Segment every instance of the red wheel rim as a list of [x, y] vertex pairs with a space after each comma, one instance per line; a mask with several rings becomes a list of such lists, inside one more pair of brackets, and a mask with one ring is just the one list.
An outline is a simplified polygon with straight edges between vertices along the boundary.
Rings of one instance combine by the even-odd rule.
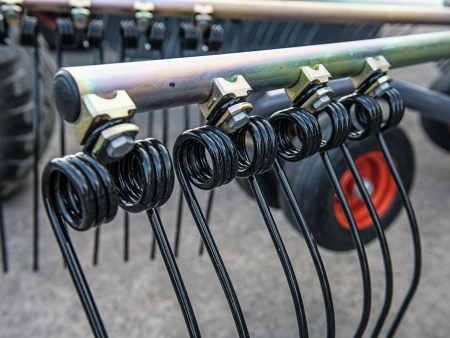
[[[373, 203], [380, 218], [388, 211], [397, 193], [397, 188], [381, 151], [375, 150], [364, 154], [356, 159], [355, 163], [364, 181], [370, 192]], [[371, 227], [373, 223], [368, 211], [363, 201], [360, 196], [354, 180], [349, 169], [347, 169], [339, 180], [356, 221], [358, 229], [363, 230]], [[347, 230], [350, 229], [344, 213], [335, 195], [333, 202], [333, 208], [335, 217], [340, 226]]]

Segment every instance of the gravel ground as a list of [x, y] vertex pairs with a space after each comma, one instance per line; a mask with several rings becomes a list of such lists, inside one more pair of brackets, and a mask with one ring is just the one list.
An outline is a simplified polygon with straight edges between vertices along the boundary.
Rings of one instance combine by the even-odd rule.
[[[152, 236], [150, 227], [144, 215], [132, 215], [131, 220], [131, 260], [127, 264], [122, 261], [123, 215], [120, 211], [115, 221], [102, 227], [99, 267], [92, 267], [93, 232], [71, 234], [108, 331], [112, 337], [187, 337], [181, 313], [160, 255], [153, 261], [149, 261], [149, 250]], [[0, 337], [89, 337], [90, 330], [68, 274], [63, 267], [62, 260], [43, 208], [39, 216], [41, 224], [40, 247], [40, 270], [36, 273], [31, 272], [31, 178], [22, 190], [5, 203], [4, 210], [10, 257], [10, 273], [0, 276]], [[296, 337], [297, 331], [293, 306], [283, 272], [269, 236], [255, 204], [234, 182], [218, 189], [210, 225], [215, 239], [239, 297], [252, 337]], [[448, 251], [450, 234], [447, 230], [450, 205], [450, 155], [433, 145], [422, 132], [416, 113], [408, 110], [402, 125], [413, 143], [416, 157], [416, 177], [411, 196], [420, 226], [423, 246], [423, 277], [418, 291], [396, 337], [447, 337], [450, 327], [448, 318], [450, 299], [447, 285], [450, 278]], [[179, 265], [204, 337], [232, 337], [237, 335], [228, 307], [208, 257], [198, 257], [199, 236], [191, 217], [185, 209]], [[337, 337], [351, 337], [359, 318], [362, 300], [359, 267], [355, 252], [339, 253], [321, 250], [331, 284], [336, 310]], [[311, 337], [325, 336], [325, 322], [322, 299], [315, 271], [302, 237], [287, 221], [280, 210], [272, 210], [295, 269], [304, 300]], [[410, 279], [412, 267], [411, 246], [407, 220], [403, 212], [387, 233], [395, 271], [395, 292], [393, 309], [397, 309]], [[373, 306], [369, 332], [380, 309], [384, 288], [382, 263], [377, 243], [367, 246], [373, 286]], [[392, 75], [427, 87], [439, 74], [432, 64], [427, 64], [393, 71]], [[162, 208], [161, 216], [170, 239], [174, 237], [177, 198], [173, 198]], [[181, 109], [172, 109], [170, 130], [172, 142], [182, 130]], [[55, 132], [54, 146], [45, 153], [43, 164], [58, 154]], [[68, 152], [73, 153], [80, 149], [69, 134]], [[198, 111], [192, 106], [192, 124], [198, 126]], [[147, 116], [141, 115], [136, 118], [139, 125], [145, 125]], [[206, 193], [198, 193], [200, 203], [206, 205]], [[160, 113], [156, 112], [155, 123], [160, 126]], [[146, 137], [144, 126], [140, 137]], [[154, 136], [160, 139], [160, 129]], [[179, 196], [177, 187], [173, 196]]]

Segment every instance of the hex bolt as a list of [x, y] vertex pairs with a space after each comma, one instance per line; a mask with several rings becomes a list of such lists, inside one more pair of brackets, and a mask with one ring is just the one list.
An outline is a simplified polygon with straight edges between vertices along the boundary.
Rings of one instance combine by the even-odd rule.
[[111, 140], [110, 140], [106, 150], [107, 155], [112, 158], [121, 158], [131, 151], [134, 146], [134, 142], [133, 138], [127, 135], [121, 135]]
[[247, 113], [241, 111], [239, 112], [229, 117], [229, 118], [226, 122], [227, 125], [230, 130], [235, 131], [241, 128], [249, 121], [249, 117]]
[[316, 112], [320, 111], [327, 107], [331, 102], [331, 99], [326, 95], [319, 97], [312, 105], [315, 111]]
[[390, 87], [391, 87], [389, 83], [390, 82], [385, 82], [383, 83], [382, 83], [373, 90], [373, 93], [378, 97], [380, 97], [385, 94]]

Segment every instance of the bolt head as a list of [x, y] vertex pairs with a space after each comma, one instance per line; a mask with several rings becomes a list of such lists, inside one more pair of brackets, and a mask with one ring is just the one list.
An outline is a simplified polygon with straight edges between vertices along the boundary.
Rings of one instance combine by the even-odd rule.
[[385, 94], [390, 87], [391, 87], [389, 82], [386, 82], [382, 83], [373, 90], [373, 93], [378, 97], [379, 97]]
[[247, 113], [242, 111], [239, 112], [231, 116], [230, 117], [227, 121], [227, 125], [230, 130], [235, 131], [241, 128], [249, 121], [249, 117]]
[[326, 95], [319, 97], [312, 105], [315, 111], [317, 112], [322, 110], [328, 106], [331, 102], [331, 99]]
[[121, 158], [131, 151], [132, 150], [134, 146], [134, 142], [133, 138], [127, 135], [121, 135], [108, 142], [110, 143], [107, 145], [106, 151], [107, 155], [112, 158]]

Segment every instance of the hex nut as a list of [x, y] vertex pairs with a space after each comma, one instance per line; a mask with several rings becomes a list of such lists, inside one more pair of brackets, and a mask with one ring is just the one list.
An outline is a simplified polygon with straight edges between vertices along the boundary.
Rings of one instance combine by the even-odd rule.
[[331, 100], [329, 96], [327, 95], [325, 95], [320, 97], [312, 104], [312, 108], [313, 106], [315, 112], [318, 112], [322, 110], [328, 106], [331, 102]]
[[119, 159], [126, 155], [129, 152], [133, 149], [134, 145], [134, 139], [127, 135], [121, 135], [111, 140], [110, 140], [108, 145], [106, 148], [106, 152], [108, 156], [114, 159], [116, 158]]

